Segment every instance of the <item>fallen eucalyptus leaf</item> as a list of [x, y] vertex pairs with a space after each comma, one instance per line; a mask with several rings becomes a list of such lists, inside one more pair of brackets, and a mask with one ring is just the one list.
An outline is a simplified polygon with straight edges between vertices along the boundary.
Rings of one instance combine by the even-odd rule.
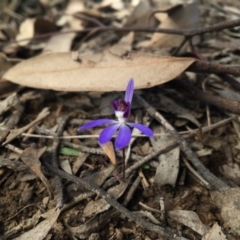
[[16, 238], [13, 239], [17, 240], [22, 240], [33, 239], [40, 240], [45, 239], [48, 233], [56, 222], [61, 211], [60, 209], [52, 209], [47, 212], [41, 215], [45, 219], [32, 229], [24, 233], [20, 236]]
[[175, 78], [190, 66], [196, 60], [192, 58], [159, 57], [146, 53], [132, 53], [128, 56], [122, 58], [107, 52], [96, 54], [80, 56], [78, 61], [72, 59], [70, 51], [66, 53], [51, 53], [28, 59], [16, 65], [10, 69], [4, 74], [3, 78], [12, 82], [22, 85], [35, 88], [48, 89], [63, 91], [120, 91], [124, 90], [130, 78], [135, 78], [135, 89], [148, 88], [170, 81]]
[[[177, 147], [165, 153], [159, 155], [158, 160], [158, 165], [156, 170], [156, 174], [154, 178], [154, 183], [159, 186], [163, 186], [167, 184], [174, 186], [175, 186], [177, 179], [177, 178], [179, 171], [179, 161], [180, 149], [181, 148]], [[156, 136], [150, 139], [151, 142], [154, 150], [157, 151], [158, 148], [164, 144], [166, 144], [171, 141], [171, 136], [167, 135], [167, 131], [162, 127], [154, 127], [153, 129], [154, 133], [159, 133], [164, 135]]]
[[202, 223], [198, 216], [195, 212], [186, 210], [177, 210], [173, 211], [169, 211], [167, 215], [176, 221], [181, 223], [186, 226], [190, 228], [201, 235], [202, 236], [206, 234], [209, 230], [210, 228]]

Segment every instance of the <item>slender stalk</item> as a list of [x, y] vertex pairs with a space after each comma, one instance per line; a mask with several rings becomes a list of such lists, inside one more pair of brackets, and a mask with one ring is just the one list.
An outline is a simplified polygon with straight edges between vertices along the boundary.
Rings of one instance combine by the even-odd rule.
[[122, 153], [123, 153], [122, 164], [122, 180], [125, 181], [125, 148], [123, 148]]

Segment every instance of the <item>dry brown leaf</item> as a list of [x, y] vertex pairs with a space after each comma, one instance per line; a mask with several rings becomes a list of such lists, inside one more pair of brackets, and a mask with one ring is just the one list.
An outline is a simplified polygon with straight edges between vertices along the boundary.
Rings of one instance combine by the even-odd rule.
[[[76, 33], [72, 32], [74, 33], [65, 34], [53, 35], [47, 42], [44, 48], [44, 53], [55, 52], [69, 52], [71, 48], [71, 45], [73, 40], [76, 36]], [[61, 32], [66, 31], [64, 28]]]
[[0, 102], [0, 115], [1, 115], [7, 111], [11, 108], [17, 106], [15, 105], [20, 104], [19, 98], [18, 97], [16, 93], [14, 93], [8, 96], [8, 97], [1, 101]]
[[225, 235], [222, 231], [221, 227], [217, 224], [219, 223], [215, 223], [213, 226], [206, 234], [202, 239], [203, 240], [227, 240], [226, 236]]
[[12, 83], [8, 81], [1, 81], [0, 79], [0, 96], [2, 100], [4, 97], [8, 97], [9, 95], [9, 94], [18, 92], [22, 87], [19, 86], [19, 85]]
[[0, 53], [0, 77], [10, 68], [15, 64], [15, 61], [10, 61], [9, 57], [8, 59], [7, 57], [4, 53]]
[[176, 210], [174, 211], [169, 211], [168, 215], [173, 219], [187, 226], [201, 235], [205, 235], [209, 229], [209, 227], [203, 224], [196, 213], [192, 211], [184, 210]]
[[17, 137], [22, 134], [22, 133], [30, 128], [40, 121], [46, 117], [49, 113], [47, 108], [46, 108], [42, 110], [37, 117], [37, 118], [27, 125], [21, 128], [11, 130], [9, 134], [6, 137], [6, 138], [5, 142], [2, 143], [2, 147], [3, 146], [10, 142]]
[[[180, 149], [181, 148], [177, 147], [165, 153], [159, 155], [158, 160], [158, 165], [156, 171], [156, 173], [154, 179], [154, 183], [159, 186], [163, 186], [167, 184], [174, 186], [175, 186], [177, 179], [179, 171], [179, 167], [180, 163], [179, 164], [180, 153]], [[173, 140], [172, 139], [168, 134], [167, 136], [167, 131], [161, 126], [157, 126], [153, 128], [154, 133], [160, 133], [160, 136], [154, 136], [153, 138], [149, 138], [155, 151], [161, 146], [168, 143]]]
[[0, 158], [0, 168], [5, 167], [6, 167], [15, 171], [21, 171], [26, 169], [26, 166], [22, 163], [20, 162], [22, 161], [14, 160], [16, 161], [11, 160], [8, 158]]
[[149, 16], [152, 12], [152, 9], [149, 2], [145, 1], [141, 1], [143, 2], [138, 2], [140, 3], [136, 6], [131, 14], [124, 25], [124, 27], [138, 27], [147, 26], [148, 24], [148, 20]]
[[41, 163], [39, 159], [46, 149], [46, 147], [45, 147], [38, 149], [32, 146], [28, 148], [27, 148], [22, 152], [21, 156], [21, 160], [37, 175], [41, 180], [47, 189], [48, 192], [51, 199], [53, 197], [52, 192], [53, 192], [49, 183], [48, 182], [48, 181], [43, 174], [41, 168]]
[[131, 51], [132, 49], [132, 45], [134, 38], [134, 32], [130, 32], [120, 40], [120, 41], [109, 48], [109, 52], [115, 55], [120, 56], [124, 56], [126, 53]]
[[132, 53], [127, 57], [123, 58], [113, 55], [107, 52], [101, 54], [85, 55], [81, 57], [80, 62], [74, 61], [71, 57], [71, 53], [56, 53], [48, 54], [29, 59], [18, 64], [5, 73], [3, 77], [5, 79], [18, 84], [34, 88], [49, 89], [64, 91], [120, 91], [124, 90], [130, 78], [135, 78], [135, 89], [147, 88], [162, 84], [175, 78], [190, 66], [196, 60], [192, 58], [184, 58], [166, 57], [160, 58], [150, 54], [144, 53]]
[[[70, 0], [63, 15], [62, 16], [58, 21], [57, 24], [59, 26], [65, 26], [65, 25], [70, 29], [80, 30], [83, 29], [83, 21], [80, 19], [78, 19], [73, 15], [79, 12], [83, 12], [85, 9], [84, 4], [82, 1]], [[76, 35], [76, 33], [72, 34], [70, 35]]]
[[124, 4], [123, 4], [122, 0], [105, 0], [99, 5], [98, 9], [111, 8], [115, 10], [120, 10], [124, 8]]
[[[175, 7], [174, 11], [170, 12], [168, 16], [166, 18], [166, 13], [162, 13], [162, 17], [166, 19], [158, 26], [161, 28], [179, 29], [190, 28], [194, 28], [198, 27], [199, 22], [198, 3], [199, 2], [195, 1], [187, 5], [180, 7]], [[183, 36], [171, 35], [160, 33], [154, 33], [150, 42], [148, 46], [149, 47], [174, 47], [179, 46], [179, 45], [184, 38]]]
[[79, 170], [89, 155], [89, 153], [85, 153], [79, 152], [79, 156], [77, 158], [74, 162], [72, 169], [73, 174], [75, 175]]
[[32, 185], [31, 187], [29, 183], [25, 183], [25, 185], [23, 191], [21, 193], [21, 203], [25, 205], [32, 197], [34, 189], [34, 188]]
[[61, 211], [60, 209], [51, 209], [51, 210], [41, 215], [45, 219], [32, 229], [24, 233], [20, 236], [16, 238], [13, 239], [17, 240], [24, 240], [31, 239], [40, 240], [44, 239], [55, 223], [56, 222]]
[[[23, 22], [22, 22], [19, 30], [19, 34], [16, 36], [16, 40], [20, 42], [17, 43], [21, 46], [25, 46], [31, 41], [30, 37], [31, 38], [36, 34], [40, 34], [52, 32], [56, 31], [56, 27], [53, 23], [48, 20], [44, 19], [40, 17], [41, 18], [31, 18], [27, 19]], [[21, 41], [24, 39], [29, 39], [25, 41]]]
[[43, 4], [45, 6], [50, 6], [50, 0], [40, 0], [41, 4]]

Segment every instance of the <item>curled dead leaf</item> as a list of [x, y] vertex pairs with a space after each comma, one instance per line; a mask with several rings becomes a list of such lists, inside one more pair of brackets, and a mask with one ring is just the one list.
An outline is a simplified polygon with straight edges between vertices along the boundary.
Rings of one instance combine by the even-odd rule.
[[[168, 14], [164, 13], [158, 13], [157, 15], [159, 14], [161, 18], [158, 20], [162, 21], [158, 27], [162, 28], [177, 29], [193, 29], [199, 26], [199, 5], [198, 1], [193, 1], [187, 4], [181, 5], [177, 3], [174, 4], [170, 10], [169, 8]], [[160, 33], [154, 33], [148, 45], [148, 47], [177, 47], [183, 41], [184, 37], [180, 35], [174, 36], [166, 34]]]
[[[52, 32], [56, 31], [57, 28], [56, 27], [52, 22], [41, 17], [37, 18], [29, 18], [25, 20], [22, 22], [19, 30], [19, 34], [17, 35], [16, 40], [20, 42], [17, 43], [21, 46], [25, 46], [30, 42], [32, 37], [37, 34], [40, 34]], [[24, 39], [28, 39], [29, 40], [24, 40]]]
[[40, 160], [39, 160], [42, 154], [46, 151], [46, 147], [45, 147], [38, 149], [37, 149], [34, 145], [30, 147], [25, 149], [22, 153], [21, 156], [21, 160], [37, 175], [41, 180], [46, 187], [49, 194], [50, 198], [53, 198], [52, 190], [50, 185], [48, 181], [42, 172], [41, 168], [41, 164]]
[[124, 90], [130, 78], [135, 78], [135, 86], [137, 89], [148, 88], [165, 83], [175, 78], [190, 66], [196, 60], [192, 58], [158, 57], [147, 53], [132, 53], [127, 57], [119, 57], [108, 52], [97, 54], [80, 56], [79, 61], [73, 61], [70, 51], [66, 53], [51, 53], [26, 60], [16, 65], [4, 74], [3, 78], [12, 82], [22, 85], [35, 88], [59, 90], [60, 91], [120, 91]]

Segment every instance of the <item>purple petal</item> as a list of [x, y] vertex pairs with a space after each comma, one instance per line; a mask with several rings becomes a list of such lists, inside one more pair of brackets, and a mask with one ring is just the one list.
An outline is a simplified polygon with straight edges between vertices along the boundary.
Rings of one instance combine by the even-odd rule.
[[126, 123], [129, 125], [134, 128], [136, 128], [141, 131], [141, 132], [149, 137], [153, 137], [154, 134], [152, 130], [146, 126], [141, 124], [135, 123]]
[[115, 148], [118, 150], [122, 149], [128, 145], [130, 141], [131, 137], [131, 131], [129, 127], [127, 125], [123, 124], [120, 127], [118, 135], [115, 141]]
[[95, 127], [100, 125], [109, 124], [117, 123], [117, 121], [110, 119], [99, 119], [89, 122], [78, 128], [78, 130], [83, 130]]
[[116, 131], [120, 126], [120, 124], [116, 124], [112, 125], [104, 129], [101, 133], [99, 137], [99, 141], [100, 145], [103, 145], [110, 141]]
[[124, 99], [126, 103], [130, 103], [131, 106], [131, 104], [134, 91], [134, 81], [132, 78], [128, 83], [126, 90]]

